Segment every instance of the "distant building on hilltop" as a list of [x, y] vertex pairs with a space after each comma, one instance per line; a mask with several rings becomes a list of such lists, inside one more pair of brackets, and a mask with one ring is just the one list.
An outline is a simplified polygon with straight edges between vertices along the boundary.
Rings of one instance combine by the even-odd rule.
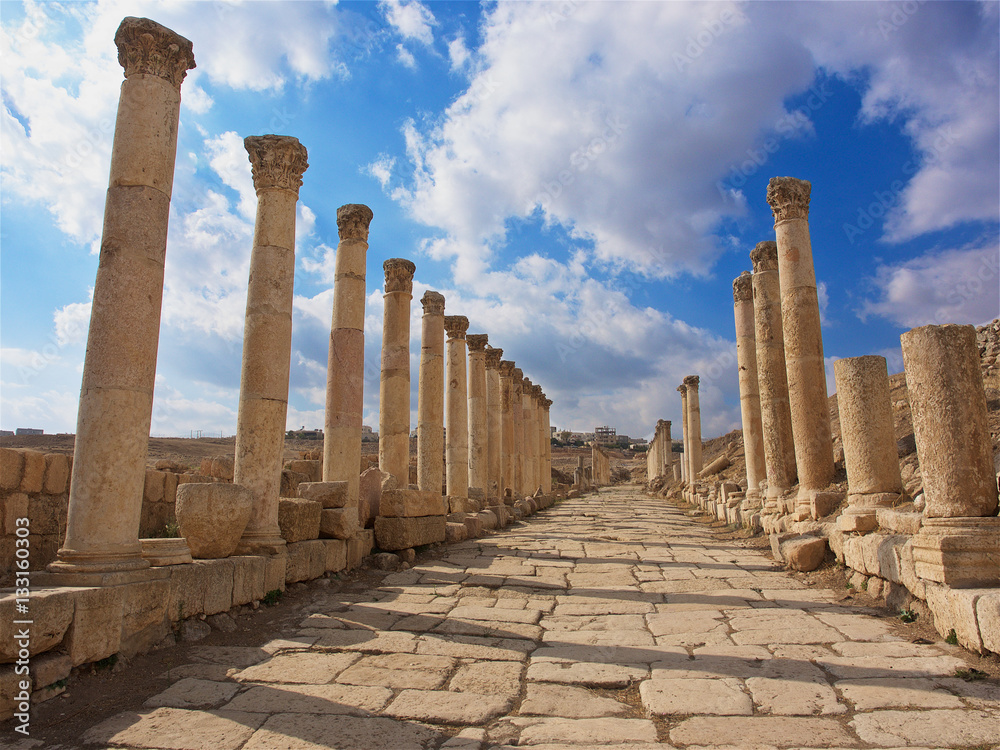
[[16, 436], [41, 435], [45, 434], [43, 429], [27, 428], [16, 428]]
[[618, 443], [617, 439], [616, 428], [605, 426], [594, 427], [594, 441], [601, 445], [613, 445]]

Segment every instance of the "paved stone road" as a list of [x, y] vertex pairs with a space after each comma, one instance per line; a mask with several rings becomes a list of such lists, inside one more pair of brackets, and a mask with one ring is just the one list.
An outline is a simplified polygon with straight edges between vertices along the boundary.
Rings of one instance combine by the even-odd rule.
[[106, 747], [232, 750], [343, 748], [370, 750], [532, 748], [723, 748], [993, 747], [1000, 742], [1000, 692], [993, 682], [967, 682], [954, 676], [966, 665], [958, 648], [914, 644], [893, 635], [886, 622], [837, 604], [842, 593], [807, 588], [778, 570], [765, 556], [720, 542], [675, 508], [631, 491], [612, 490], [564, 503], [502, 534], [449, 547], [439, 561], [389, 576], [369, 597], [335, 595], [317, 603], [288, 639], [257, 648], [201, 647], [199, 663], [174, 670], [175, 684], [147, 701], [147, 711], [121, 714], [87, 731], [81, 742]]

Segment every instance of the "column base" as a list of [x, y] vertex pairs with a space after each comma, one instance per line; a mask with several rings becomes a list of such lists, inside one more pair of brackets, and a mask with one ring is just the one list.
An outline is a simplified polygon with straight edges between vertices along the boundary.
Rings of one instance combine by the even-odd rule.
[[957, 588], [1000, 587], [1000, 517], [924, 518], [920, 531], [911, 538], [916, 572], [918, 577]]
[[141, 547], [137, 543], [135, 552], [117, 553], [85, 553], [65, 548], [59, 550], [57, 560], [48, 565], [45, 573], [33, 574], [32, 579], [37, 585], [67, 586], [110, 586], [143, 581], [163, 577], [163, 572], [151, 570], [149, 561], [141, 558]]
[[240, 540], [233, 554], [238, 555], [265, 556], [285, 554], [287, 545], [285, 539], [272, 533], [262, 533], [258, 534], [245, 534]]

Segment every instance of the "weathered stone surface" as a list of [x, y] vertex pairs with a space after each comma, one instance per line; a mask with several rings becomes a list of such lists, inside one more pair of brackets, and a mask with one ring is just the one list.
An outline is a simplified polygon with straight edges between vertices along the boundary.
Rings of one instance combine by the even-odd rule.
[[449, 689], [454, 691], [516, 697], [520, 691], [520, 681], [525, 668], [521, 662], [483, 661], [461, 665], [449, 683]]
[[469, 534], [467, 526], [463, 523], [452, 523], [446, 523], [445, 532], [445, 541], [448, 543], [454, 543], [466, 540], [468, 538]]
[[348, 497], [348, 481], [336, 481], [332, 482], [308, 482], [300, 483], [298, 487], [299, 498], [319, 502], [324, 509], [333, 508], [342, 508], [347, 505]]
[[670, 741], [678, 744], [715, 746], [722, 745], [744, 746], [748, 738], [752, 738], [753, 745], [780, 747], [850, 747], [856, 743], [848, 732], [834, 719], [806, 717], [708, 717], [696, 716], [683, 721], [670, 730]]
[[950, 747], [981, 746], [1000, 742], [1000, 723], [995, 712], [933, 709], [920, 711], [879, 711], [857, 715], [850, 723], [862, 741], [884, 746], [922, 745], [941, 748]]
[[337, 678], [340, 683], [359, 685], [380, 686], [396, 689], [436, 690], [445, 683], [455, 664], [455, 660], [449, 657], [402, 653], [367, 656], [347, 669]]
[[391, 518], [380, 516], [375, 520], [375, 535], [380, 548], [388, 550], [395, 550], [415, 547], [445, 540], [446, 517], [443, 515], [414, 518]]
[[401, 489], [384, 489], [381, 496], [379, 510], [379, 515], [386, 517], [399, 518], [405, 518], [446, 515], [448, 511], [447, 499], [442, 494], [431, 491], [425, 491]]
[[327, 551], [324, 540], [313, 539], [306, 541], [295, 542], [287, 545], [287, 554], [285, 572], [285, 583], [291, 583], [319, 578], [326, 572]]
[[[32, 618], [31, 639], [29, 648], [31, 655], [48, 651], [61, 642], [74, 619], [74, 600], [77, 589], [69, 588], [48, 588], [31, 590], [30, 603]], [[16, 599], [11, 595], [0, 598], [0, 663], [14, 662], [18, 656], [18, 646], [14, 640], [16, 630], [13, 620], [19, 619], [15, 612]]]
[[994, 653], [1000, 653], [1000, 592], [989, 592], [979, 597], [976, 603], [976, 614], [984, 648]]
[[223, 558], [232, 555], [250, 518], [252, 505], [252, 496], [249, 490], [239, 485], [216, 483], [186, 483], [178, 486], [176, 498], [175, 512], [181, 535], [186, 539], [193, 558], [199, 559]]
[[733, 716], [747, 716], [753, 714], [753, 703], [748, 695], [742, 691], [740, 681], [732, 678], [697, 679], [667, 679], [655, 677], [640, 684], [640, 694], [644, 706], [648, 713], [658, 715], [676, 715], [703, 714]]
[[319, 502], [295, 498], [281, 498], [279, 502], [278, 515], [278, 523], [282, 536], [288, 544], [317, 539], [320, 532], [322, 506]]
[[354, 685], [329, 684], [321, 685], [295, 685], [286, 683], [279, 687], [255, 686], [242, 693], [225, 706], [227, 710], [266, 714], [337, 714], [366, 716], [383, 708], [392, 696], [392, 691], [383, 687], [366, 687]]
[[642, 679], [648, 675], [648, 668], [633, 665], [605, 664], [581, 662], [545, 661], [530, 664], [527, 674], [527, 680], [607, 688], [623, 688], [628, 686], [630, 682]]
[[118, 652], [121, 646], [121, 626], [124, 614], [122, 587], [112, 587], [85, 589], [77, 592], [74, 598], [73, 620], [66, 634], [64, 643], [75, 666], [86, 663], [100, 660]]
[[264, 721], [265, 716], [238, 712], [220, 711], [195, 711], [172, 708], [159, 708], [151, 712], [124, 712], [86, 731], [81, 738], [85, 744], [122, 745], [139, 748], [159, 748], [163, 750], [197, 750], [208, 747], [218, 750], [238, 750]]
[[410, 722], [377, 717], [364, 717], [297, 714], [287, 713], [274, 715], [258, 730], [241, 750], [312, 750], [342, 747], [354, 750], [425, 750], [430, 747], [434, 747], [447, 735], [430, 727]]
[[500, 696], [443, 691], [406, 689], [384, 710], [384, 715], [397, 718], [444, 724], [471, 725], [475, 726], [484, 724], [508, 711], [512, 704], [512, 699]]
[[331, 682], [342, 672], [361, 658], [361, 654], [351, 653], [291, 653], [278, 655], [266, 661], [243, 670], [233, 675], [233, 679], [243, 682], [310, 684], [326, 684]]
[[353, 508], [328, 508], [322, 510], [320, 524], [319, 535], [325, 539], [330, 538], [345, 540], [350, 538], [357, 534], [359, 530], [357, 510]]
[[190, 678], [180, 680], [164, 691], [147, 699], [143, 705], [149, 708], [167, 707], [178, 708], [215, 708], [232, 698], [240, 688], [239, 684]]
[[652, 721], [636, 719], [608, 718], [594, 719], [573, 719], [555, 718], [543, 720], [522, 729], [518, 746], [530, 746], [560, 743], [575, 745], [590, 743], [597, 745], [617, 745], [621, 743], [657, 743], [657, 731]]
[[946, 708], [960, 708], [964, 705], [957, 697], [940, 688], [937, 680], [926, 678], [875, 678], [838, 681], [834, 686], [844, 697], [852, 703], [857, 711], [869, 711], [882, 708], [931, 709]]
[[359, 516], [362, 526], [371, 528], [377, 516], [381, 514], [380, 509], [382, 489], [396, 489], [398, 484], [393, 476], [382, 471], [377, 467], [372, 467], [362, 472], [360, 477], [359, 492]]
[[838, 703], [837, 695], [832, 688], [819, 678], [815, 680], [799, 680], [784, 678], [752, 677], [746, 680], [746, 686], [750, 690], [758, 712], [774, 715], [800, 716], [838, 714], [846, 712], [846, 707]]
[[788, 566], [793, 570], [804, 572], [812, 571], [819, 567], [825, 556], [827, 546], [826, 539], [822, 537], [800, 537], [784, 542], [781, 546], [781, 554]]
[[325, 551], [325, 570], [328, 572], [337, 572], [343, 570], [347, 565], [347, 544], [344, 540], [336, 539], [331, 540], [322, 540]]

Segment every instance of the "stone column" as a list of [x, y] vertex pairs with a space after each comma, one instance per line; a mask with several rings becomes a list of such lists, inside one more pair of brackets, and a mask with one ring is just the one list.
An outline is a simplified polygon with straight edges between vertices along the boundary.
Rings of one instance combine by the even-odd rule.
[[488, 482], [487, 476], [488, 464], [488, 432], [486, 404], [486, 348], [489, 337], [485, 334], [473, 334], [466, 337], [468, 348], [468, 383], [469, 487], [481, 489], [486, 494]]
[[689, 477], [692, 485], [696, 483], [698, 474], [703, 467], [699, 391], [700, 376], [688, 376], [684, 378], [684, 383], [687, 387], [687, 397], [688, 419], [691, 434], [690, 441], [691, 450], [690, 454]]
[[278, 553], [286, 546], [278, 525], [278, 503], [280, 492], [290, 366], [292, 325], [296, 202], [307, 162], [306, 150], [297, 139], [285, 136], [267, 135], [247, 137], [244, 142], [250, 158], [258, 202], [250, 268], [243, 350], [240, 401], [236, 439], [234, 482], [249, 489], [253, 497], [253, 511], [236, 551], [241, 554]]
[[323, 455], [323, 481], [346, 481], [348, 485], [347, 507], [358, 507], [364, 382], [364, 331], [366, 288], [366, 257], [370, 224], [373, 214], [370, 208], [361, 204], [347, 204], [337, 209], [339, 242], [336, 254], [332, 321], [329, 345]]
[[523, 495], [524, 478], [524, 445], [523, 414], [523, 371], [519, 368], [513, 369], [512, 392], [513, 429], [514, 435], [514, 482], [513, 487], [516, 495]]
[[379, 415], [379, 465], [381, 470], [394, 476], [400, 488], [405, 489], [409, 484], [410, 383], [409, 336], [410, 303], [412, 299], [412, 285], [415, 266], [410, 260], [393, 258], [384, 262], [385, 281]]
[[544, 460], [541, 479], [543, 492], [547, 495], [552, 492], [552, 486], [551, 433], [550, 410], [553, 401], [544, 396], [542, 403], [542, 419], [544, 439]]
[[490, 347], [485, 352], [486, 363], [487, 425], [487, 483], [486, 492], [487, 498], [492, 500], [501, 498], [503, 452], [502, 451], [502, 402], [500, 365], [503, 349]]
[[537, 488], [542, 489], [543, 494], [547, 494], [544, 489], [545, 458], [547, 438], [544, 425], [543, 412], [545, 398], [541, 387], [536, 385], [534, 394], [535, 400], [535, 411], [534, 418], [536, 433], [536, 474]]
[[796, 482], [795, 459], [785, 362], [776, 242], [766, 241], [757, 244], [751, 255], [754, 270], [752, 278], [757, 369], [767, 489], [764, 500], [764, 512], [770, 514], [781, 513], [780, 498]]
[[984, 385], [974, 327], [955, 325], [929, 325], [910, 330], [901, 336], [902, 349], [915, 439], [926, 503], [921, 530], [912, 540], [918, 576], [954, 587], [987, 587], [1000, 585], [1000, 520], [997, 516], [998, 496], [993, 464]]
[[524, 378], [522, 389], [522, 408], [524, 436], [523, 440], [524, 472], [523, 494], [530, 496], [534, 494], [538, 486], [536, 479], [537, 473], [537, 463], [536, 459], [537, 449], [537, 433], [534, 423], [534, 385], [528, 378]]
[[744, 272], [734, 281], [733, 288], [740, 398], [745, 458], [747, 475], [746, 508], [761, 508], [762, 500], [759, 485], [766, 478], [756, 346], [752, 274]]
[[685, 484], [691, 484], [690, 479], [689, 466], [690, 450], [690, 428], [687, 395], [687, 386], [683, 384], [675, 389], [681, 394], [682, 408], [682, 439], [683, 455], [680, 462], [681, 466], [682, 482]]
[[834, 365], [840, 421], [848, 483], [848, 509], [837, 519], [838, 527], [844, 531], [868, 532], [876, 528], [876, 508], [896, 505], [903, 491], [894, 431], [890, 391], [885, 357], [871, 355], [837, 360]]
[[777, 177], [770, 180], [767, 191], [767, 200], [773, 211], [778, 252], [778, 263], [786, 364], [795, 455], [800, 489], [800, 505], [804, 494], [824, 489], [832, 480], [834, 469], [832, 442], [818, 299], [808, 223], [808, 215], [811, 185], [808, 181], [787, 177]]
[[418, 387], [418, 429], [417, 464], [418, 490], [441, 494], [444, 472], [444, 322], [445, 297], [436, 291], [426, 291], [421, 300], [423, 307], [421, 338], [421, 354]]
[[157, 354], [168, 219], [175, 160], [181, 84], [188, 70], [195, 67], [191, 42], [150, 19], [126, 17], [114, 36], [126, 77], [122, 85], [114, 137], [99, 264], [95, 283], [88, 341], [80, 397], [66, 537], [50, 570], [63, 573], [95, 574], [93, 584], [112, 583], [150, 565], [142, 557], [138, 538]]
[[507, 488], [515, 493], [516, 461], [514, 426], [514, 386], [513, 382], [514, 362], [503, 360], [499, 366], [501, 394], [501, 464], [502, 478], [499, 497], [504, 498]]
[[658, 445], [657, 450], [659, 462], [658, 469], [658, 473], [666, 476], [673, 462], [672, 449], [671, 427], [672, 423], [668, 420], [659, 420], [658, 425]]
[[446, 491], [448, 496], [468, 498], [469, 476], [468, 421], [466, 333], [469, 326], [468, 318], [461, 316], [445, 316], [444, 323], [447, 334], [446, 395], [446, 417], [447, 421], [446, 448]]

